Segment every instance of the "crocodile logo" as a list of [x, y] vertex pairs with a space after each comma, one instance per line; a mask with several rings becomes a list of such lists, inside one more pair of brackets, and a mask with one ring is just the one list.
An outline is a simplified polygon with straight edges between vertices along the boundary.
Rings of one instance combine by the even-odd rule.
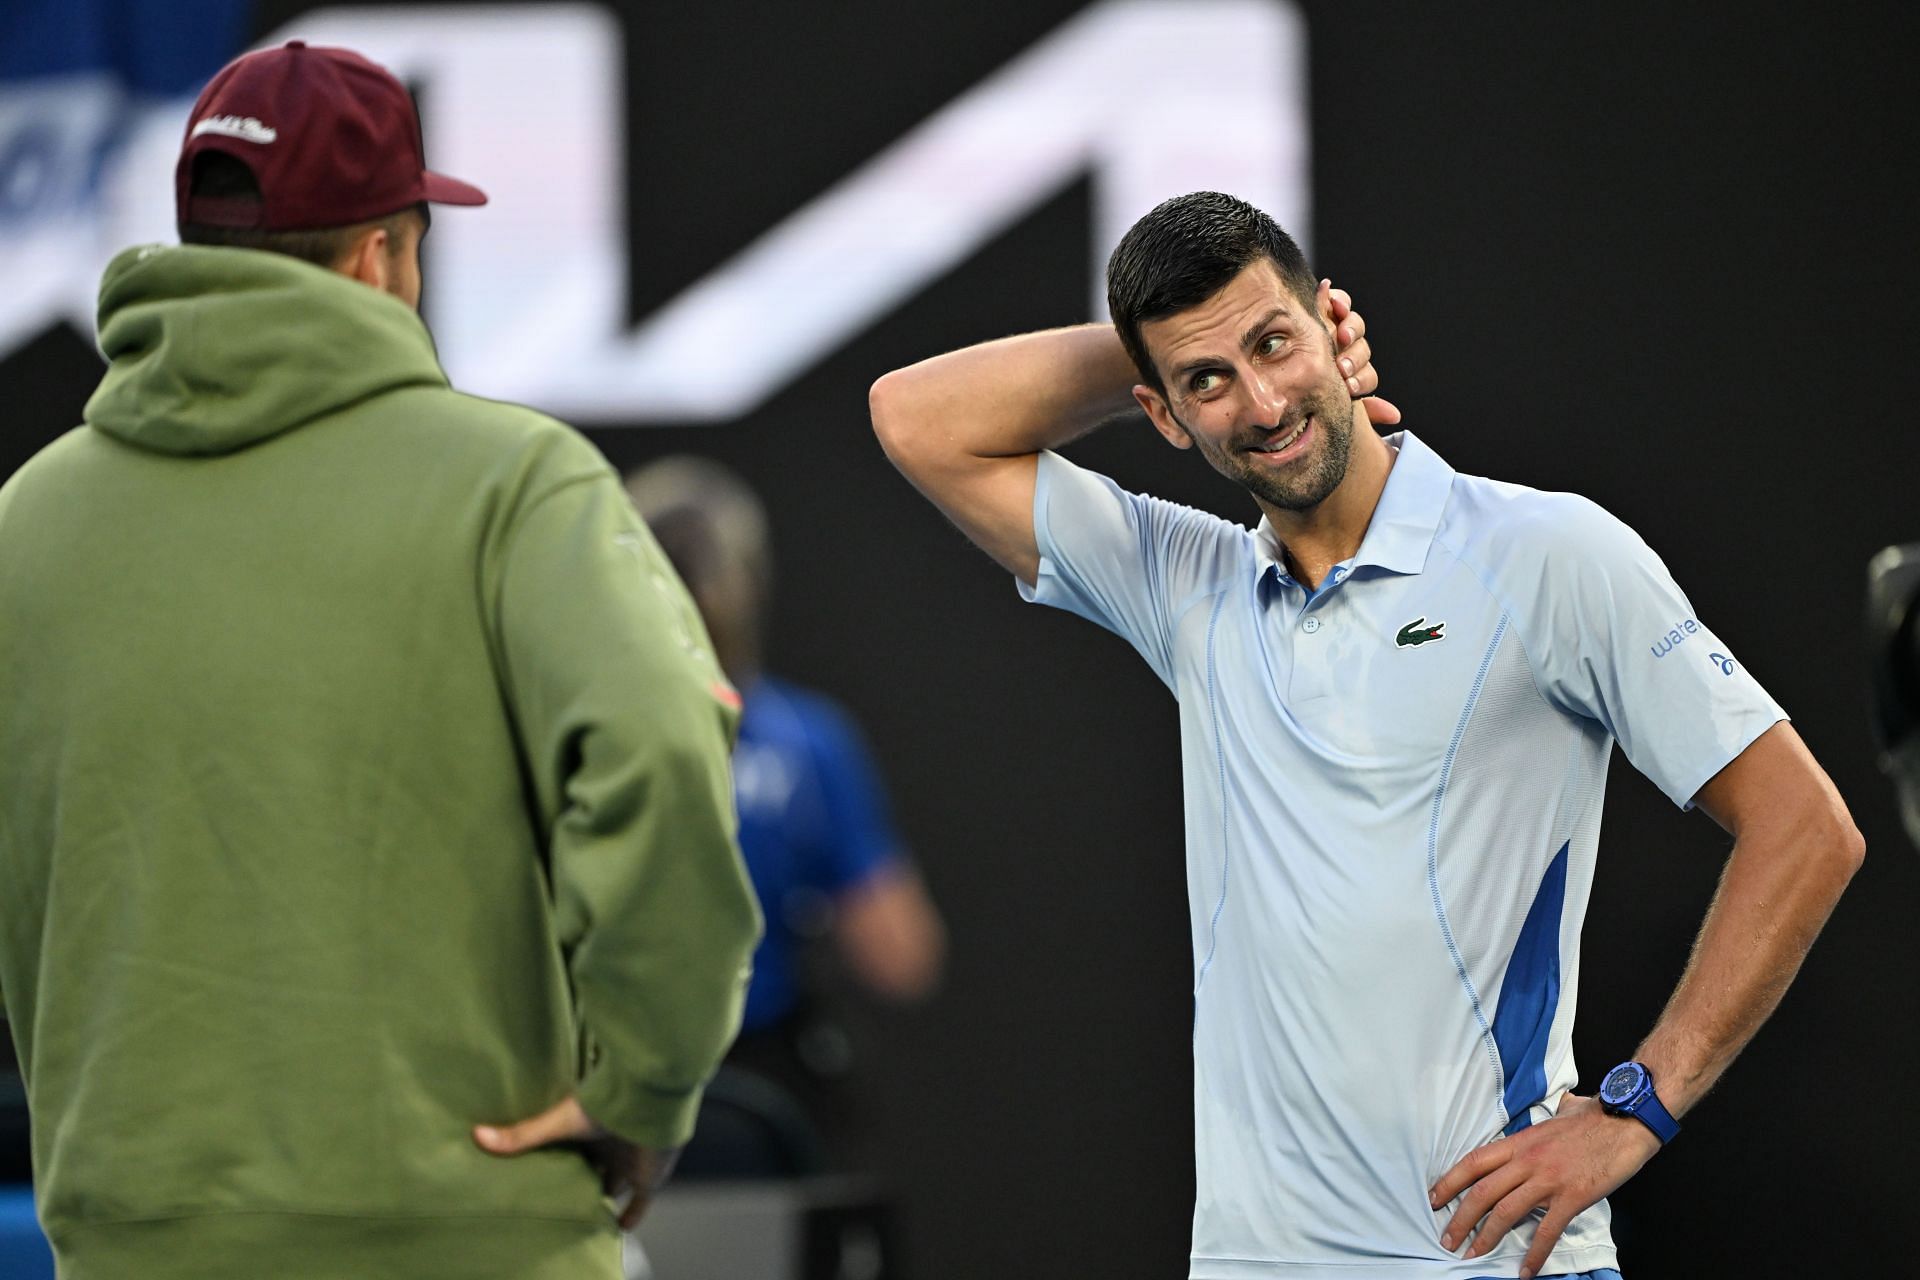
[[1396, 635], [1395, 642], [1398, 647], [1414, 647], [1445, 638], [1444, 629], [1446, 625], [1444, 621], [1427, 626], [1427, 619], [1422, 616], [1403, 626]]

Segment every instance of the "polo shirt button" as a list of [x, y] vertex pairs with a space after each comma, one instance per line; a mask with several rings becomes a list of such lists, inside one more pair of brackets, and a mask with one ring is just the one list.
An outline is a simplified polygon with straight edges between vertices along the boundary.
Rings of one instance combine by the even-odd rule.
[[1318, 618], [1310, 617], [1303, 622], [1302, 627], [1303, 631], [1309, 634], [1316, 633], [1320, 628], [1320, 622]]

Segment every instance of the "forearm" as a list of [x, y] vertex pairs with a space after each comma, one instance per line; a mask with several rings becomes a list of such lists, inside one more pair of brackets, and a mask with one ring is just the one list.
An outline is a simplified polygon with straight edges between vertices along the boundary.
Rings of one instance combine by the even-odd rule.
[[881, 867], [864, 882], [843, 893], [837, 901], [835, 935], [848, 966], [869, 990], [894, 1001], [915, 1001], [929, 995], [939, 981], [946, 945], [944, 925], [918, 874], [900, 862]]
[[[1865, 847], [1836, 790], [1788, 723], [1781, 721], [1755, 739], [1696, 794], [1695, 802], [1735, 835], [1735, 845], [1684, 974], [1657, 1025], [1635, 1054], [1651, 1071], [1658, 1098], [1671, 1113], [1682, 1116], [1700, 1100], [1777, 1005], [1862, 857]], [[1660, 1147], [1652, 1128], [1608, 1115], [1593, 1096], [1565, 1099], [1553, 1123], [1532, 1126], [1476, 1149], [1456, 1163], [1431, 1189], [1430, 1204], [1437, 1209], [1467, 1191], [1441, 1234], [1442, 1247], [1453, 1250], [1474, 1230], [1467, 1258], [1485, 1255], [1528, 1214], [1544, 1210], [1519, 1274], [1536, 1276], [1573, 1218], [1636, 1173]]]
[[1700, 1100], [1775, 1009], [1863, 856], [1859, 836], [1841, 808], [1837, 814], [1819, 810], [1792, 824], [1745, 833], [1738, 838], [1684, 974], [1664, 1012], [1636, 1055], [1650, 1067], [1662, 1102], [1678, 1116]]
[[1064, 445], [1133, 404], [1130, 388], [1139, 378], [1110, 324], [1071, 327], [1003, 338], [943, 354], [887, 374], [874, 385], [870, 397], [875, 430], [894, 459], [935, 454], [961, 460], [1017, 457]]

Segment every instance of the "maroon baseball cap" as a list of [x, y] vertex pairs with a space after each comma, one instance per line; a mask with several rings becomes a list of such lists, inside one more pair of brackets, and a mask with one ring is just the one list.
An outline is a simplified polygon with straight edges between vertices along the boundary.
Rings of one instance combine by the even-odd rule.
[[[282, 47], [247, 53], [224, 67], [203, 90], [191, 113], [176, 173], [177, 210], [180, 223], [279, 231], [340, 227], [384, 217], [421, 202], [481, 206], [488, 198], [477, 187], [425, 169], [419, 117], [409, 92], [390, 72], [351, 50], [311, 46], [293, 40]], [[247, 164], [264, 196], [262, 203], [190, 194], [194, 158], [205, 151], [220, 151]]]

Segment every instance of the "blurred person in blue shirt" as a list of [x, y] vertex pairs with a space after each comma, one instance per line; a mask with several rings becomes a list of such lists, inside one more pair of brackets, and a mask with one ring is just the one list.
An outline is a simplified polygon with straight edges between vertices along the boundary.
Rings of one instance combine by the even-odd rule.
[[[764, 618], [771, 594], [771, 546], [764, 506], [743, 479], [713, 460], [679, 454], [628, 474], [628, 493], [694, 596], [725, 671], [745, 700], [733, 767], [740, 845], [766, 920], [765, 935], [755, 955], [741, 1034], [728, 1060], [732, 1078], [716, 1081], [717, 1101], [725, 1106], [745, 1071], [777, 1085], [798, 1103], [829, 1149], [847, 1145], [856, 1109], [841, 1087], [851, 1067], [851, 1044], [813, 981], [808, 944], [823, 938], [861, 988], [893, 1002], [912, 1002], [928, 995], [940, 979], [945, 947], [944, 925], [891, 823], [882, 783], [859, 730], [844, 708], [821, 693], [765, 673], [763, 658]], [[700, 1172], [700, 1152], [689, 1149], [682, 1175]], [[703, 1113], [702, 1127], [711, 1132], [718, 1124]]]

